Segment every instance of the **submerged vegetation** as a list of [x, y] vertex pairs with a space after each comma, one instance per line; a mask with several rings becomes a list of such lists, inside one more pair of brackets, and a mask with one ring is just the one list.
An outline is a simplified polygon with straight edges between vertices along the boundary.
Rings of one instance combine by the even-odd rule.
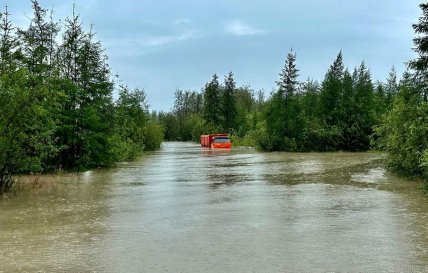
[[[0, 179], [0, 192], [9, 191], [13, 185], [12, 175], [31, 172], [38, 173], [64, 169], [69, 170], [79, 170], [96, 167], [110, 166], [119, 161], [133, 159], [144, 151], [159, 148], [163, 137], [162, 127], [153, 120], [149, 114], [144, 91], [137, 89], [133, 90], [125, 86], [116, 86], [104, 51], [100, 42], [96, 40], [92, 27], [86, 30], [74, 8], [71, 17], [65, 19], [63, 25], [53, 20], [52, 11], [42, 8], [36, 0], [32, 0], [33, 15], [28, 27], [24, 29], [17, 28], [12, 24], [7, 6], [0, 16]], [[112, 95], [115, 90], [120, 97], [114, 102]]]

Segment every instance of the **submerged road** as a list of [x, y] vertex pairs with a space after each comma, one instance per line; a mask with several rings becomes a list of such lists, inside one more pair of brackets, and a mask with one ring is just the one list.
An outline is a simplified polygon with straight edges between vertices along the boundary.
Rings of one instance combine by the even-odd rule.
[[124, 164], [110, 170], [97, 170], [75, 175], [64, 175], [55, 187], [21, 193], [14, 197], [0, 198], [0, 272], [333, 272], [428, 272], [428, 201], [411, 182], [389, 174], [384, 170], [383, 155], [374, 153], [259, 153], [251, 149], [237, 148], [219, 151], [206, 150], [192, 143], [164, 143], [163, 148], [135, 162]]

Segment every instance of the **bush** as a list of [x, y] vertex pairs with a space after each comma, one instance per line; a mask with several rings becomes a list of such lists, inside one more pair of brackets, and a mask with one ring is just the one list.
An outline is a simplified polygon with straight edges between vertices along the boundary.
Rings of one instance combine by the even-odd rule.
[[159, 149], [163, 140], [164, 132], [163, 127], [159, 124], [153, 122], [149, 122], [145, 129], [144, 146], [144, 150], [146, 151], [150, 151], [154, 150]]
[[428, 106], [426, 103], [416, 104], [409, 103], [402, 99], [397, 99], [390, 113], [385, 116], [382, 125], [376, 129], [376, 133], [380, 136], [380, 146], [388, 152], [388, 165], [390, 169], [400, 174], [416, 178], [416, 177], [428, 179], [427, 162], [428, 136]]

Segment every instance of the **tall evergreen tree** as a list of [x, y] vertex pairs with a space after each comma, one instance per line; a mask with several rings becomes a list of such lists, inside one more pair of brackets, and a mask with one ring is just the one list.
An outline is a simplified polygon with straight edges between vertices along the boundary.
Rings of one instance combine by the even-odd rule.
[[18, 49], [19, 45], [19, 41], [14, 32], [16, 30], [13, 26], [10, 20], [10, 14], [8, 10], [8, 6], [6, 4], [5, 10], [0, 13], [0, 29], [1, 33], [0, 40], [0, 72], [3, 74], [13, 71], [17, 68], [18, 63], [17, 62]]
[[296, 55], [291, 49], [287, 56], [284, 67], [279, 75], [280, 77], [279, 81], [277, 81], [278, 91], [273, 94], [265, 113], [266, 123], [266, 131], [267, 135], [265, 139], [265, 143], [261, 143], [262, 148], [268, 150], [282, 150], [295, 151], [298, 149], [296, 141], [300, 136], [302, 132], [302, 116], [300, 113], [300, 107], [296, 98], [296, 94], [298, 86], [298, 70], [296, 67]]
[[346, 149], [360, 151], [369, 149], [370, 145], [370, 136], [373, 132], [374, 121], [374, 108], [373, 104], [374, 94], [374, 88], [371, 79], [370, 71], [368, 70], [363, 62], [354, 72], [353, 78], [354, 86], [354, 94], [353, 103], [350, 107], [349, 111], [351, 111], [352, 123], [346, 125], [351, 127], [353, 132], [352, 136], [353, 138], [353, 143]]
[[342, 102], [340, 106], [340, 119], [338, 124], [340, 129], [341, 140], [339, 142], [339, 147], [335, 147], [335, 149], [339, 148], [345, 150], [350, 150], [355, 144], [354, 135], [358, 133], [358, 128], [352, 125], [355, 121], [355, 99], [354, 80], [356, 76], [356, 71], [353, 76], [347, 68], [343, 73], [342, 90]]
[[235, 95], [236, 91], [236, 85], [233, 77], [233, 73], [231, 71], [225, 78], [224, 86], [224, 90], [222, 94], [222, 104], [223, 126], [224, 130], [230, 133], [236, 129], [237, 108], [236, 107], [236, 99]]
[[107, 57], [99, 41], [94, 41], [94, 35], [92, 29], [84, 38], [82, 47], [79, 52], [77, 65], [80, 72], [80, 78], [77, 82], [80, 101], [79, 102], [79, 124], [78, 129], [80, 145], [79, 146], [80, 164], [86, 166], [103, 166], [112, 164], [110, 156], [111, 143], [109, 143], [109, 137], [112, 133], [112, 101], [113, 83], [111, 79], [110, 69], [107, 63]]
[[63, 102], [62, 123], [59, 128], [59, 141], [65, 148], [62, 152], [60, 161], [65, 167], [94, 166], [110, 165], [114, 159], [110, 154], [112, 146], [109, 140], [112, 134], [113, 120], [113, 104], [112, 100], [113, 84], [106, 56], [100, 42], [94, 40], [92, 29], [87, 33], [83, 29], [79, 17], [75, 12], [75, 7], [73, 7], [73, 16], [65, 20], [65, 29], [59, 53], [59, 61], [61, 65], [60, 74], [63, 78], [60, 84], [61, 89], [65, 90], [67, 96]]
[[[320, 94], [320, 114], [325, 123], [330, 126], [335, 125], [339, 122], [339, 107], [341, 103], [341, 98], [342, 84], [344, 72], [343, 57], [341, 50], [337, 56], [333, 63], [325, 75]], [[345, 100], [349, 98], [343, 98]]]
[[65, 30], [62, 36], [62, 43], [59, 49], [59, 66], [62, 76], [70, 80], [74, 83], [78, 83], [80, 77], [80, 73], [78, 65], [79, 60], [78, 59], [79, 53], [83, 45], [83, 41], [86, 35], [84, 31], [78, 14], [76, 14], [76, 8], [74, 4], [73, 6], [72, 16], [65, 19]]
[[303, 83], [302, 87], [303, 93], [301, 100], [302, 100], [302, 110], [304, 111], [304, 115], [309, 119], [313, 119], [316, 118], [317, 113], [317, 109], [319, 97], [319, 91], [320, 87], [318, 82], [314, 81], [315, 80], [308, 79], [307, 81]]
[[391, 106], [394, 99], [398, 93], [399, 88], [398, 84], [396, 71], [394, 67], [392, 67], [390, 72], [389, 73], [385, 87], [386, 103], [389, 108]]
[[428, 102], [428, 3], [422, 3], [418, 6], [422, 9], [422, 15], [419, 19], [419, 23], [413, 24], [413, 28], [417, 36], [413, 39], [415, 47], [414, 50], [419, 56], [415, 59], [410, 61], [408, 66], [416, 71], [415, 76], [417, 82], [420, 86], [420, 94], [424, 102]]
[[285, 98], [292, 98], [297, 91], [298, 83], [297, 79], [298, 77], [298, 71], [299, 71], [296, 67], [296, 53], [291, 49], [287, 56], [284, 67], [279, 75], [280, 77], [279, 81], [277, 81], [278, 89], [279, 94]]
[[220, 97], [221, 97], [220, 93], [221, 91], [219, 83], [217, 74], [214, 74], [211, 81], [206, 84], [204, 92], [204, 117], [207, 123], [209, 123], [215, 126], [219, 126], [220, 124], [221, 111], [220, 104]]
[[22, 42], [22, 51], [25, 63], [29, 71], [33, 74], [40, 77], [51, 75], [53, 68], [53, 59], [55, 47], [55, 43], [56, 37], [59, 31], [59, 26], [48, 17], [48, 10], [41, 7], [37, 0], [32, 0], [33, 17], [29, 26], [26, 30], [19, 29], [18, 33]]

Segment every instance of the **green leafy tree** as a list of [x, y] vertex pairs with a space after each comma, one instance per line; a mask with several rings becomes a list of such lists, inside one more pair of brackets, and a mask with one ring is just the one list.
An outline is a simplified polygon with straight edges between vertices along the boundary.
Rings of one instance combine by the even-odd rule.
[[388, 153], [388, 167], [397, 173], [411, 177], [427, 177], [428, 173], [426, 154], [428, 150], [428, 108], [427, 104], [415, 104], [399, 96], [395, 102], [390, 113], [384, 117], [382, 125], [377, 128], [377, 132], [381, 137], [383, 147]]
[[188, 141], [192, 139], [192, 134], [193, 126], [191, 116], [199, 114], [199, 95], [194, 92], [190, 91], [176, 90], [173, 111], [173, 113], [176, 118], [178, 129], [177, 135], [174, 140]]
[[[399, 85], [399, 92], [397, 97], [393, 103], [392, 110], [385, 116], [382, 124], [377, 128], [377, 132], [380, 136], [380, 142], [388, 153], [388, 165], [392, 170], [405, 175], [413, 177], [425, 178], [425, 189], [428, 190], [428, 148], [428, 83], [428, 3], [423, 3], [419, 5], [422, 11], [422, 15], [419, 19], [419, 22], [413, 25], [416, 36], [413, 40], [415, 45], [414, 50], [419, 56], [409, 62], [409, 68], [413, 69], [413, 73], [409, 71], [405, 71]], [[395, 78], [390, 76], [393, 87], [395, 89]]]
[[33, 86], [27, 71], [23, 69], [0, 76], [0, 112], [2, 113], [0, 116], [0, 192], [6, 191], [12, 186], [10, 178], [11, 174], [26, 172], [42, 172], [49, 168], [46, 164], [50, 158], [57, 154], [59, 148], [54, 143], [55, 122], [49, 110], [50, 106], [51, 100], [40, 100], [39, 97], [45, 97], [49, 94], [47, 88], [43, 86]]
[[[2, 72], [1, 84], [4, 90], [10, 90], [5, 95], [2, 103], [14, 97], [18, 104], [9, 103], [4, 106], [9, 108], [13, 105], [23, 112], [16, 116], [24, 115], [25, 119], [20, 120], [20, 124], [15, 123], [11, 126], [2, 127], [5, 131], [12, 130], [19, 130], [16, 141], [16, 150], [20, 151], [19, 162], [13, 172], [40, 171], [49, 169], [48, 161], [57, 154], [60, 148], [54, 146], [54, 134], [56, 130], [57, 119], [54, 114], [58, 111], [58, 94], [53, 90], [50, 77], [53, 70], [54, 41], [59, 29], [57, 24], [51, 21], [47, 21], [47, 10], [41, 8], [37, 1], [32, 1], [33, 17], [27, 30], [18, 30], [16, 34], [9, 19], [8, 9], [3, 13], [2, 30]], [[18, 65], [22, 60], [24, 65]]]
[[140, 155], [144, 152], [144, 151], [158, 149], [163, 138], [163, 129], [155, 122], [153, 122], [149, 115], [145, 91], [138, 89], [131, 90], [126, 86], [121, 86], [119, 90], [119, 97], [116, 103], [115, 110], [115, 127], [116, 133], [113, 137], [116, 151], [113, 155], [118, 156], [118, 160], [128, 160], [133, 159]]
[[236, 105], [236, 112], [237, 110], [236, 119], [236, 127], [237, 131], [236, 133], [240, 138], [246, 135], [250, 130], [254, 130], [257, 124], [261, 119], [260, 116], [260, 112], [257, 108], [257, 102], [255, 98], [254, 90], [247, 86], [243, 86], [245, 87], [240, 87], [236, 89], [235, 93]]
[[170, 141], [176, 141], [180, 139], [180, 132], [179, 134], [180, 129], [178, 119], [178, 117], [171, 112], [166, 113], [164, 112], [159, 112], [158, 117], [158, 121], [163, 127], [165, 140]]

